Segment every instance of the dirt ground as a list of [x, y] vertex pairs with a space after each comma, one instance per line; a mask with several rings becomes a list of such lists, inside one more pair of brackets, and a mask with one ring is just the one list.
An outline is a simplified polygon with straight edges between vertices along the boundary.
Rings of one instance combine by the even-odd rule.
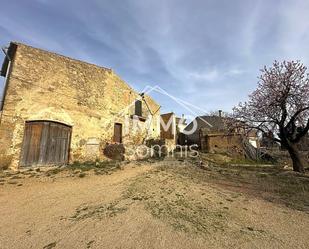
[[146, 248], [251, 248], [309, 248], [309, 182], [308, 177], [296, 175], [265, 166], [239, 166], [223, 165], [215, 166], [205, 162], [201, 168], [199, 163], [173, 159], [168, 159], [163, 161], [151, 162], [131, 163], [111, 171], [104, 171], [104, 175], [94, 170], [84, 171], [38, 171], [27, 171], [14, 174], [0, 174], [0, 248]]

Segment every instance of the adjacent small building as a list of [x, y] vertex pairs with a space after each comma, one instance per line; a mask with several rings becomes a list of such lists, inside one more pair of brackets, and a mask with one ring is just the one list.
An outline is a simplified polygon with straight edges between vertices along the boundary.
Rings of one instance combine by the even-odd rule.
[[241, 128], [230, 124], [237, 121], [230, 118], [224, 117], [221, 116], [221, 111], [219, 111], [219, 115], [208, 115], [196, 117], [196, 119], [189, 124], [185, 129], [188, 132], [193, 131], [188, 135], [186, 137], [188, 144], [197, 144], [201, 150], [208, 152], [223, 152], [228, 151], [233, 152], [239, 154], [243, 154], [247, 148], [251, 147], [255, 148], [259, 148], [259, 139], [256, 131], [251, 131], [248, 133]]
[[20, 43], [11, 42], [7, 50], [1, 71], [1, 76], [5, 77], [5, 88], [0, 107], [0, 164], [4, 167], [17, 168], [21, 167], [64, 164], [76, 161], [83, 161], [99, 159], [105, 159], [104, 150], [109, 144], [123, 144], [125, 148], [143, 143], [148, 139], [160, 139], [160, 126], [157, 121], [160, 116], [160, 106], [149, 96], [139, 93], [132, 88], [110, 69], [77, 60]]
[[184, 137], [182, 132], [183, 132], [186, 126], [187, 126], [186, 121], [183, 116], [181, 118], [176, 116], [176, 114], [172, 112], [169, 113], [161, 114], [160, 131], [160, 135], [161, 139], [164, 139], [166, 143], [169, 147], [174, 147], [178, 144], [179, 145], [183, 144], [183, 141]]

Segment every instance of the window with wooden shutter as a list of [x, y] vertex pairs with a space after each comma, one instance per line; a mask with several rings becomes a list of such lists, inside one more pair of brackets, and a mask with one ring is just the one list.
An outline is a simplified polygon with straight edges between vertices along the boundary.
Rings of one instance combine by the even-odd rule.
[[114, 142], [118, 143], [122, 143], [122, 124], [119, 123], [115, 123], [114, 126]]
[[138, 100], [136, 100], [135, 103], [135, 115], [140, 116], [141, 118], [142, 114], [142, 101]]

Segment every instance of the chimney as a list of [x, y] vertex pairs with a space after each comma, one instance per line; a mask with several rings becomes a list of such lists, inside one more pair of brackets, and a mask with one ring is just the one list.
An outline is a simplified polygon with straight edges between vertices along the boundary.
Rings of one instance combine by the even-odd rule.
[[222, 117], [222, 110], [217, 111], [219, 112], [219, 117]]

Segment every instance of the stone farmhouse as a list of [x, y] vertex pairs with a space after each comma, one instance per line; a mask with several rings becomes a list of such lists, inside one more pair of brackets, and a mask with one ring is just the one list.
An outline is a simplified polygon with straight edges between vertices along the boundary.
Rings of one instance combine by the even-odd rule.
[[[1, 70], [1, 76], [5, 77], [5, 87], [0, 107], [0, 164], [15, 169], [20, 167], [64, 164], [76, 161], [83, 161], [107, 158], [103, 151], [109, 144], [123, 144], [125, 148], [143, 143], [148, 139], [160, 139], [160, 126], [157, 121], [160, 116], [160, 107], [152, 98], [145, 94], [140, 94], [132, 88], [110, 69], [84, 62], [15, 42], [11, 42], [6, 51], [6, 55]], [[137, 123], [139, 129], [133, 129]]]

